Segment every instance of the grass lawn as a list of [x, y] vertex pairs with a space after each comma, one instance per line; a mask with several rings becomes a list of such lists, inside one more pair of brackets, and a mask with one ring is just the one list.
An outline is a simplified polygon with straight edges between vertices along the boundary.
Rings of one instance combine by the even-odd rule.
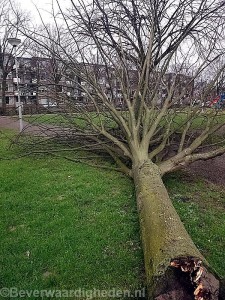
[[[190, 130], [204, 129], [206, 128], [208, 120], [211, 120], [212, 122], [211, 126], [221, 124], [225, 124], [225, 115], [224, 110], [206, 109], [202, 112], [201, 109], [192, 117], [191, 122]], [[175, 129], [182, 132], [183, 130], [186, 126], [188, 120], [189, 120], [190, 116], [187, 111], [183, 110], [185, 111], [176, 112], [176, 113], [173, 120], [173, 125]]]
[[[1, 248], [0, 253], [0, 285], [4, 287], [11, 287], [15, 286], [21, 289], [44, 289], [48, 288], [61, 289], [109, 289], [134, 290], [144, 287], [142, 253], [139, 240], [139, 228], [133, 187], [132, 182], [121, 174], [89, 167], [84, 164], [76, 164], [62, 159], [46, 156], [44, 157], [28, 157], [15, 160], [0, 160], [0, 210], [1, 214], [0, 221]], [[0, 158], [13, 153], [13, 149], [7, 151], [7, 135], [1, 134]]]
[[[24, 115], [23, 118], [25, 121], [36, 124], [50, 124], [54, 125], [67, 126], [70, 124], [78, 125], [82, 127], [85, 123], [83, 119], [83, 114], [76, 113], [72, 114], [64, 113], [53, 114], [45, 113], [47, 114], [28, 115]], [[213, 124], [218, 124], [225, 123], [225, 115], [224, 110], [206, 109], [202, 112], [200, 108], [193, 117], [191, 121], [192, 125], [191, 124], [191, 129], [200, 129], [204, 128], [207, 124], [208, 119], [214, 118]], [[187, 121], [190, 117], [186, 109], [178, 111], [168, 110], [168, 114], [173, 120], [173, 127], [179, 130], [182, 126], [186, 126]], [[115, 125], [110, 116], [110, 120], [106, 117], [108, 113], [103, 113], [105, 114], [100, 115], [103, 123], [107, 124], [111, 127], [115, 126]], [[89, 112], [87, 115], [97, 123], [95, 124], [99, 124], [99, 115], [95, 112]], [[123, 112], [123, 116], [127, 116], [127, 112]], [[164, 121], [161, 122], [164, 124]], [[216, 116], [213, 115], [216, 114]]]
[[[70, 127], [89, 128], [89, 126], [83, 118], [83, 114], [76, 113], [72, 114], [48, 114], [30, 115], [26, 115], [23, 117], [26, 122], [36, 125], [41, 124], [52, 125], [64, 127]], [[188, 131], [190, 135], [191, 131], [197, 132], [199, 130], [203, 130], [208, 126], [208, 122], [210, 119], [213, 123], [209, 126], [221, 125], [225, 125], [225, 115], [224, 110], [206, 109], [202, 112], [201, 109], [191, 118], [190, 124], [191, 123], [190, 127]], [[180, 111], [173, 111], [172, 109], [168, 111], [168, 115], [164, 117], [161, 121], [161, 125], [164, 126], [165, 131], [169, 123], [171, 122], [171, 129], [173, 129], [176, 134], [182, 135], [183, 130], [186, 130], [187, 124], [190, 117], [189, 113], [185, 109]], [[116, 128], [117, 126], [113, 120], [107, 117], [107, 113], [100, 115], [94, 112], [89, 112], [88, 115], [92, 120], [95, 124], [100, 125], [100, 120], [104, 124], [105, 128]], [[219, 142], [221, 143], [221, 137], [216, 133], [208, 137], [204, 144], [213, 144]], [[123, 112], [123, 116], [126, 117], [127, 112]]]
[[[24, 121], [26, 121], [33, 124], [48, 124], [65, 127], [72, 126], [70, 127], [74, 126], [82, 128], [88, 126], [88, 123], [84, 117], [84, 113], [75, 113], [71, 114], [67, 113], [60, 113], [56, 114], [52, 113], [53, 114], [45, 113], [47, 114], [28, 115], [24, 115], [23, 117]], [[111, 116], [106, 113], [102, 114], [99, 114], [95, 112], [87, 112], [87, 116], [97, 125], [100, 125], [102, 121], [108, 129], [116, 126], [115, 122], [111, 120]]]
[[[84, 164], [70, 162], [60, 158], [55, 158], [47, 156], [26, 157], [15, 160], [0, 160], [0, 229], [1, 240], [0, 257], [0, 287], [10, 287], [15, 286], [21, 289], [109, 289], [113, 288], [132, 291], [143, 288], [144, 284], [143, 275], [143, 260], [139, 237], [139, 228], [135, 201], [134, 188], [131, 180], [116, 172], [93, 168]], [[183, 173], [175, 173], [165, 178], [165, 183], [175, 206], [181, 218], [196, 244], [212, 266], [219, 273], [221, 277], [225, 277], [225, 192], [222, 188], [197, 180], [192, 179]], [[7, 149], [8, 137], [12, 133], [6, 132], [0, 136], [0, 157], [17, 154], [16, 149]]]

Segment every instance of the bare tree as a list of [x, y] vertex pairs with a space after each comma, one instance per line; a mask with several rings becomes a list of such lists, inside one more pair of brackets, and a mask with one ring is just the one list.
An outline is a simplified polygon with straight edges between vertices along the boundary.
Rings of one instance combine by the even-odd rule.
[[[40, 46], [48, 50], [70, 70], [70, 77], [76, 87], [76, 96], [64, 98], [66, 103], [73, 113], [66, 115], [73, 129], [72, 136], [87, 148], [103, 150], [112, 156], [119, 170], [132, 177], [136, 188], [137, 204], [140, 221], [149, 299], [219, 299], [219, 283], [217, 277], [190, 238], [172, 204], [162, 180], [164, 174], [177, 170], [197, 160], [208, 159], [225, 153], [225, 147], [218, 145], [214, 148], [207, 144], [203, 147], [209, 137], [217, 132], [224, 124], [218, 121], [219, 112], [215, 110], [208, 110], [202, 115], [202, 104], [211, 92], [224, 70], [224, 64], [213, 74], [205, 87], [198, 96], [201, 103], [193, 108], [193, 104], [195, 98], [194, 83], [211, 64], [223, 58], [224, 52], [223, 41], [224, 35], [224, 1], [193, 0], [163, 1], [115, 0], [71, 1], [71, 8], [66, 12], [58, 0], [59, 14], [53, 14], [57, 33], [53, 38], [46, 29], [45, 36], [56, 46], [50, 47], [43, 42], [43, 34], [24, 29], [22, 33], [28, 36]], [[197, 119], [203, 120], [200, 128], [194, 127]], [[63, 22], [65, 31], [57, 30]], [[78, 105], [80, 99], [86, 105]], [[82, 127], [76, 120], [82, 119]]]
[[[2, 0], [0, 2], [1, 11], [0, 12], [0, 61], [1, 83], [1, 110], [2, 114], [6, 114], [6, 102], [7, 80], [8, 76], [12, 73], [14, 65], [14, 58], [12, 54], [12, 46], [8, 44], [8, 39], [12, 37], [18, 37], [18, 28], [21, 24], [25, 25], [28, 17], [16, 7], [13, 15], [11, 8], [11, 4], [8, 1]], [[24, 53], [24, 48], [21, 44], [18, 51], [18, 55]]]

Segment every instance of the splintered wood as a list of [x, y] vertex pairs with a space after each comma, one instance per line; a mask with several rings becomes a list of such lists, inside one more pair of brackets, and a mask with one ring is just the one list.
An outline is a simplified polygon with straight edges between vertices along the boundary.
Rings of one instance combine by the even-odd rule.
[[202, 267], [202, 261], [197, 258], [191, 257], [180, 257], [182, 258], [177, 258], [171, 261], [171, 266], [177, 268], [178, 268], [182, 271], [190, 274], [190, 280], [193, 285], [194, 289], [194, 292], [193, 299], [198, 300], [218, 300], [219, 286], [219, 281], [210, 273], [207, 270], [203, 265]]

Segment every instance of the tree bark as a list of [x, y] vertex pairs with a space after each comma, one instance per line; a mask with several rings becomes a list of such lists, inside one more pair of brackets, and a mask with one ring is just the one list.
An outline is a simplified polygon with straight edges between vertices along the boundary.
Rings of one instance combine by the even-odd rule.
[[176, 300], [206, 299], [215, 300], [219, 298], [219, 282], [216, 276], [209, 266], [207, 262], [196, 247], [191, 239], [173, 206], [161, 178], [159, 168], [149, 160], [133, 164], [133, 173], [136, 190], [137, 199], [137, 203], [139, 214], [145, 265], [148, 294], [148, 299], [163, 300], [171, 299]]

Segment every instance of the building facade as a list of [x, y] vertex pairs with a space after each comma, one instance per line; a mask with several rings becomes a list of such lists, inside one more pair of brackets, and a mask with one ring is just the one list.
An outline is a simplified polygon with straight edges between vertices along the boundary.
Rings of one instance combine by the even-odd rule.
[[[67, 100], [76, 104], [77, 106], [82, 105], [88, 105], [90, 96], [97, 92], [90, 83], [93, 79], [104, 92], [109, 101], [113, 101], [116, 107], [126, 108], [123, 97], [123, 92], [121, 88], [121, 81], [123, 76], [116, 74], [121, 70], [115, 70], [112, 68], [107, 68], [103, 65], [97, 64], [82, 64], [74, 67], [77, 68], [73, 75], [71, 66], [66, 69], [65, 65], [53, 58], [33, 57], [18, 57], [18, 72], [20, 96], [20, 100], [22, 104], [24, 113], [37, 113], [42, 112], [47, 109], [62, 108]], [[185, 92], [178, 105], [190, 103], [190, 100], [193, 95], [194, 83], [190, 77], [180, 74], [167, 73], [162, 78], [162, 82], [158, 88], [158, 105], [162, 104], [167, 95], [170, 88], [174, 81], [176, 87], [174, 91], [173, 97], [179, 96], [185, 88]], [[0, 69], [0, 113], [3, 101], [3, 93], [5, 97], [6, 109], [6, 114], [13, 114], [17, 112], [18, 104], [18, 96], [16, 72], [15, 65], [12, 65], [11, 71], [7, 75], [5, 84], [3, 86], [3, 75]], [[129, 70], [128, 77], [129, 82], [123, 83], [129, 85], [129, 97], [131, 100], [138, 84], [138, 74], [136, 70]], [[151, 83], [154, 87], [154, 78], [151, 78]], [[80, 76], [76, 75], [79, 74], [78, 69], [80, 72]], [[89, 75], [90, 80], [87, 79]]]

